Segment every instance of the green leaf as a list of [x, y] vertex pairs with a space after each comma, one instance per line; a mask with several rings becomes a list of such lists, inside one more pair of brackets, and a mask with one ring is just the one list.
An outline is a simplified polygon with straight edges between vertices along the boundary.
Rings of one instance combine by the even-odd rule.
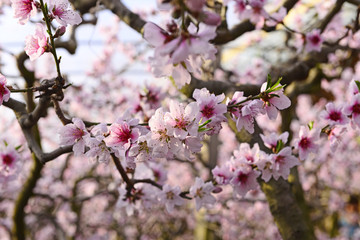
[[355, 82], [360, 92], [360, 81], [355, 80]]
[[274, 90], [280, 83], [282, 79], [282, 77], [281, 77], [273, 84], [272, 84], [270, 89]]
[[170, 81], [172, 82], [173, 86], [177, 88], [174, 78], [171, 76], [169, 76]]
[[314, 121], [310, 121], [312, 122], [309, 122], [307, 126], [308, 126], [309, 130], [312, 130], [314, 125]]
[[210, 118], [209, 120], [208, 120], [199, 126], [199, 129], [204, 127], [206, 125], [212, 121]]
[[267, 81], [266, 90], [270, 88], [272, 79], [271, 80], [271, 76], [269, 73], [267, 76]]
[[20, 145], [14, 148], [17, 150], [19, 150], [22, 146], [23, 145]]
[[271, 97], [276, 97], [280, 98], [280, 96], [276, 94], [270, 94]]
[[8, 145], [7, 141], [5, 139], [4, 142], [5, 147], [9, 146]]
[[203, 132], [208, 131], [213, 129], [211, 128], [199, 128], [198, 132]]
[[283, 140], [278, 140], [276, 148], [276, 153], [277, 153], [282, 149], [284, 145], [282, 141]]

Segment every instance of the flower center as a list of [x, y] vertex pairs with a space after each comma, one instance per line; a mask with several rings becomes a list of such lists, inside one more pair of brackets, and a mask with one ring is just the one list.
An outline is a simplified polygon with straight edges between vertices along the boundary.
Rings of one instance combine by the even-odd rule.
[[31, 12], [33, 7], [32, 6], [32, 2], [34, 1], [30, 0], [27, 0], [29, 1], [25, 1], [21, 4], [23, 4], [23, 6], [22, 10], [26, 12], [26, 13], [30, 13]]
[[330, 119], [333, 121], [337, 121], [341, 120], [341, 114], [338, 112], [331, 112], [329, 116], [329, 120]]
[[75, 128], [77, 129], [73, 132], [73, 136], [78, 140], [83, 136], [84, 136], [85, 132], [84, 134], [84, 131], [78, 128]]
[[309, 148], [310, 144], [311, 143], [307, 137], [304, 138], [303, 137], [299, 143], [299, 145], [302, 149], [306, 149]]
[[5, 87], [4, 85], [0, 84], [0, 95], [5, 95], [6, 92]]
[[202, 186], [200, 189], [199, 187], [196, 191], [196, 196], [199, 196], [197, 197], [202, 198], [204, 194], [203, 195]]
[[[352, 110], [352, 112], [356, 114], [360, 114], [360, 104], [359, 103], [355, 103], [357, 104], [353, 105]], [[1, 93], [1, 89], [0, 87], [0, 91]]]
[[10, 166], [11, 166], [14, 161], [14, 158], [8, 154], [2, 156], [3, 162], [5, 165]]
[[208, 119], [210, 119], [214, 114], [214, 108], [210, 106], [206, 105], [201, 112], [203, 116], [207, 118]]
[[182, 119], [175, 119], [176, 123], [176, 126], [174, 127], [181, 129], [186, 130], [186, 126], [188, 125], [188, 122], [183, 119], [185, 118], [180, 118]]
[[254, 159], [252, 155], [246, 155], [245, 158], [250, 162], [254, 162]]
[[245, 183], [247, 182], [248, 176], [248, 175], [241, 172], [240, 173], [237, 178], [238, 178], [238, 180], [239, 182], [244, 184]]
[[310, 40], [312, 44], [317, 45], [319, 44], [321, 40], [319, 36], [318, 35], [314, 35], [310, 37], [309, 40]]
[[118, 136], [119, 141], [123, 143], [127, 143], [130, 138], [131, 140], [131, 136], [132, 137], [130, 128], [128, 126], [124, 126], [120, 128], [120, 132]]
[[166, 193], [166, 198], [172, 200], [174, 199], [175, 194], [172, 192], [170, 191]]
[[62, 14], [63, 16], [64, 11], [65, 13], [64, 9], [60, 8], [54, 8], [53, 11], [52, 11], [55, 16], [57, 16], [61, 17]]
[[281, 156], [277, 156], [275, 160], [276, 163], [283, 164], [285, 159], [285, 157], [280, 155]]

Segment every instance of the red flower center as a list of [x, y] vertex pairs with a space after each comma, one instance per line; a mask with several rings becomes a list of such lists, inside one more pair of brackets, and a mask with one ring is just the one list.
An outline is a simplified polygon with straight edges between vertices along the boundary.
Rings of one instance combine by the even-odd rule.
[[355, 103], [357, 104], [353, 105], [352, 110], [352, 112], [356, 114], [360, 114], [360, 104], [359, 103]]
[[13, 163], [15, 159], [11, 156], [8, 154], [4, 155], [3, 156], [3, 163], [8, 166], [12, 165], [12, 163]]
[[0, 84], [0, 95], [5, 95], [6, 92], [5, 87], [4, 85]]
[[240, 173], [237, 178], [238, 178], [238, 181], [242, 183], [246, 183], [248, 178], [248, 175], [241, 172]]
[[303, 138], [302, 138], [299, 143], [299, 145], [302, 149], [306, 149], [309, 148], [310, 144], [311, 143], [307, 137]]
[[201, 112], [203, 115], [204, 116], [209, 119], [214, 115], [214, 108], [210, 106], [206, 105], [201, 111]]
[[285, 158], [286, 157], [279, 155], [281, 156], [277, 156], [275, 160], [276, 163], [283, 164], [285, 161], [284, 162]]
[[53, 11], [52, 11], [55, 16], [61, 17], [65, 11], [63, 10], [65, 9], [59, 8], [54, 8]]
[[317, 45], [319, 44], [321, 40], [319, 36], [318, 35], [314, 35], [310, 37], [309, 40], [310, 40], [312, 44]]
[[131, 129], [126, 126], [124, 126], [120, 128], [120, 134], [118, 136], [119, 141], [123, 143], [127, 143], [129, 139], [131, 139], [132, 138]]
[[78, 128], [77, 127], [73, 134], [78, 141], [82, 136], [84, 136], [85, 132], [84, 134], [84, 131]]
[[174, 127], [181, 129], [186, 130], [186, 127], [188, 124], [189, 123], [182, 118], [180, 119], [175, 119], [176, 123], [176, 126]]
[[341, 113], [339, 112], [331, 112], [329, 116], [329, 119], [333, 121], [337, 121], [341, 120]]

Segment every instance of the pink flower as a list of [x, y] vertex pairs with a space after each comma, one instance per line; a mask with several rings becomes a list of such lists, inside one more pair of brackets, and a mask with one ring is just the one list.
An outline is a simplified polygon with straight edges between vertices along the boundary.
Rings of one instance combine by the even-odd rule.
[[204, 183], [204, 182], [201, 178], [197, 177], [196, 176], [195, 183], [189, 190], [189, 195], [194, 198], [195, 198], [196, 204], [196, 208], [197, 212], [202, 206], [211, 205], [215, 203], [216, 201], [215, 197], [211, 195], [211, 193], [215, 188], [211, 182]]
[[84, 153], [85, 149], [85, 138], [89, 136], [89, 134], [82, 120], [77, 118], [73, 118], [72, 121], [73, 123], [65, 125], [66, 126], [61, 127], [58, 133], [60, 134], [60, 145], [70, 145], [74, 144], [73, 149], [75, 156], [78, 156]]
[[135, 158], [137, 162], [148, 161], [154, 160], [153, 159], [152, 152], [152, 148], [150, 147], [148, 142], [151, 140], [151, 132], [149, 132], [149, 133], [145, 135], [141, 135], [138, 139], [136, 144], [130, 148], [129, 153], [129, 157], [131, 157]]
[[189, 83], [191, 79], [189, 72], [199, 72], [200, 66], [204, 60], [209, 59], [214, 60], [217, 49], [208, 42], [216, 36], [216, 26], [209, 26], [201, 22], [197, 28], [192, 22], [186, 31], [181, 31], [174, 22], [167, 25], [169, 31], [167, 31], [150, 22], [144, 25], [144, 37], [151, 45], [155, 47], [154, 57], [150, 58], [152, 70], [155, 77], [169, 77], [177, 83], [181, 88], [185, 83]]
[[[236, 125], [238, 132], [239, 130], [240, 132], [243, 127], [250, 133], [254, 133], [254, 117], [263, 110], [262, 109], [262, 101], [258, 100], [249, 101], [242, 104], [238, 104], [246, 99], [247, 98], [243, 96], [243, 92], [236, 91], [234, 94], [232, 99], [227, 101], [227, 105], [231, 107], [229, 107], [229, 112], [230, 112], [233, 120], [236, 121]], [[239, 105], [234, 107], [230, 106], [233, 105]]]
[[157, 47], [161, 46], [166, 42], [170, 41], [172, 38], [169, 33], [168, 33], [157, 25], [151, 22], [147, 22], [144, 26], [144, 36], [145, 40], [149, 42], [152, 46]]
[[249, 0], [248, 2], [251, 7], [250, 14], [249, 12], [249, 17], [250, 21], [254, 24], [256, 24], [257, 29], [263, 26], [265, 18], [269, 17], [268, 16], [268, 14], [264, 9], [265, 0]]
[[355, 81], [356, 80], [352, 80], [349, 85], [348, 91], [350, 93], [348, 94], [355, 95], [359, 93], [359, 89]]
[[188, 8], [192, 11], [197, 12], [201, 11], [204, 6], [206, 2], [206, 0], [186, 0], [186, 4]]
[[319, 52], [321, 51], [322, 41], [323, 43], [323, 38], [321, 37], [321, 33], [319, 29], [315, 29], [310, 32], [306, 34], [306, 41], [305, 50], [309, 52], [311, 51], [315, 51]]
[[[359, 128], [360, 126], [360, 94], [355, 94], [357, 95], [353, 95], [351, 99], [351, 102], [345, 106], [343, 111], [344, 113], [345, 114], [349, 116], [351, 115], [352, 123], [353, 124], [358, 126]], [[0, 93], [1, 95], [1, 91], [0, 89]]]
[[336, 108], [333, 102], [326, 104], [325, 108], [327, 109], [325, 110], [324, 110], [320, 113], [320, 117], [325, 118], [323, 119], [328, 120], [328, 122], [331, 126], [338, 125], [343, 125], [348, 123], [349, 121], [348, 117], [345, 116], [342, 112], [342, 108], [341, 106], [337, 107]]
[[7, 102], [9, 100], [10, 96], [10, 91], [6, 86], [7, 81], [5, 77], [1, 74], [0, 75], [0, 105], [2, 105], [4, 101]]
[[275, 150], [277, 146], [278, 141], [281, 140], [283, 144], [286, 144], [288, 139], [289, 133], [287, 132], [285, 132], [280, 135], [277, 134], [273, 132], [271, 134], [266, 136], [262, 134], [260, 134], [261, 138], [263, 141], [265, 146], [268, 148], [272, 150]]
[[69, 25], [77, 25], [81, 23], [82, 19], [78, 13], [70, 8], [70, 3], [66, 0], [48, 0], [48, 8], [58, 23], [64, 26]]
[[130, 125], [131, 124], [125, 121], [119, 120], [118, 123], [114, 123], [109, 127], [110, 133], [110, 135], [104, 140], [107, 146], [109, 147], [113, 147], [117, 148], [118, 147], [122, 150], [128, 150], [131, 145], [137, 140], [140, 135], [139, 129]]
[[153, 149], [152, 153], [154, 157], [159, 157], [159, 158], [168, 156], [172, 156], [174, 154], [179, 151], [180, 141], [179, 139], [175, 138], [172, 134], [168, 133], [168, 128], [169, 128], [168, 124], [165, 120], [165, 114], [162, 108], [160, 108], [155, 111], [155, 114], [151, 117], [149, 121], [149, 125], [151, 132], [151, 138], [147, 145]]
[[313, 129], [309, 131], [308, 127], [302, 126], [300, 128], [299, 134], [299, 138], [294, 140], [295, 149], [296, 148], [297, 148], [299, 152], [299, 156], [300, 160], [305, 160], [311, 152], [315, 153], [317, 152], [319, 147], [316, 143], [316, 141], [318, 141], [320, 137], [320, 131], [314, 128]]
[[165, 203], [166, 208], [169, 213], [173, 211], [175, 205], [180, 206], [184, 204], [184, 199], [183, 199], [179, 196], [181, 192], [180, 186], [172, 187], [171, 186], [166, 184], [166, 185], [163, 186], [162, 193], [161, 191], [158, 195], [159, 200], [161, 203]]
[[272, 165], [272, 170], [273, 176], [275, 180], [278, 180], [281, 175], [286, 181], [290, 173], [290, 169], [295, 166], [299, 165], [300, 163], [297, 158], [292, 155], [291, 152], [291, 148], [289, 147], [285, 147], [277, 154], [271, 154], [270, 157], [272, 159], [273, 167]]
[[209, 11], [203, 11], [201, 14], [201, 18], [202, 22], [203, 22], [208, 25], [217, 26], [221, 23], [221, 16], [213, 12]]
[[230, 183], [230, 181], [233, 177], [233, 173], [230, 170], [228, 166], [224, 166], [220, 167], [216, 166], [212, 171], [213, 177], [214, 175], [215, 180], [218, 184], [222, 185]]
[[254, 170], [249, 166], [244, 165], [236, 170], [234, 173], [233, 178], [230, 183], [234, 188], [235, 192], [241, 196], [244, 197], [248, 191], [257, 189], [258, 187], [257, 178], [260, 174], [260, 172], [255, 170]]
[[264, 152], [260, 152], [259, 160], [256, 163], [256, 164], [258, 168], [261, 172], [261, 178], [266, 182], [268, 182], [271, 178], [273, 174], [272, 167], [273, 169], [273, 162], [271, 157], [265, 153]]
[[85, 139], [86, 146], [89, 147], [89, 150], [85, 153], [86, 157], [90, 158], [94, 158], [98, 160], [100, 164], [101, 163], [108, 163], [111, 157], [110, 152], [105, 143], [105, 142], [95, 138], [90, 137]]
[[239, 14], [240, 21], [241, 20], [243, 20], [247, 18], [248, 17], [248, 13], [247, 8], [246, 9], [247, 4], [245, 0], [235, 0], [235, 12]]
[[[263, 83], [261, 87], [261, 91], [263, 96], [261, 98], [264, 103], [264, 107], [269, 119], [274, 120], [276, 119], [278, 112], [278, 110], [282, 110], [288, 108], [291, 104], [291, 103], [290, 99], [286, 96], [285, 96], [283, 92], [285, 90], [282, 88], [273, 92], [265, 93], [267, 83]], [[281, 85], [282, 84], [277, 85], [280, 87]]]
[[31, 61], [33, 61], [39, 57], [46, 51], [48, 50], [48, 42], [45, 30], [43, 25], [39, 23], [36, 26], [35, 34], [33, 35], [28, 35], [26, 38], [26, 42], [25, 51], [28, 56], [29, 56]]
[[188, 135], [193, 136], [197, 136], [198, 130], [198, 122], [196, 118], [198, 114], [199, 110], [197, 104], [193, 102], [189, 104], [185, 107], [181, 104], [174, 101], [171, 101], [169, 105], [170, 111], [165, 114], [165, 120], [170, 127], [168, 130], [169, 134], [175, 136], [173, 137], [178, 138], [183, 141]]
[[210, 26], [200, 23], [198, 29], [192, 22], [189, 27], [187, 33], [182, 33], [178, 36], [174, 36], [172, 40], [168, 42], [165, 41], [163, 45], [155, 49], [155, 57], [159, 52], [159, 56], [170, 56], [170, 62], [174, 64], [178, 64], [185, 61], [191, 55], [200, 55], [207, 59], [215, 59], [215, 54], [217, 51], [213, 45], [208, 42], [216, 36], [216, 26]]
[[15, 18], [19, 18], [19, 23], [21, 24], [25, 24], [31, 16], [35, 14], [36, 13], [36, 9], [35, 2], [32, 0], [11, 0], [12, 6], [12, 7], [14, 10], [14, 16]]
[[245, 163], [250, 165], [255, 163], [257, 162], [259, 158], [260, 150], [258, 143], [253, 144], [253, 148], [250, 148], [250, 145], [247, 143], [241, 143], [238, 150], [234, 150], [234, 157], [231, 159], [234, 159], [234, 161], [240, 163], [240, 165], [243, 165]]
[[279, 23], [282, 22], [283, 18], [286, 16], [287, 12], [286, 8], [282, 6], [279, 10], [271, 15], [267, 21], [266, 24], [271, 27], [271, 26], [275, 26]]
[[214, 122], [221, 122], [226, 121], [226, 117], [224, 115], [227, 111], [227, 105], [220, 103], [224, 100], [225, 96], [224, 94], [223, 94], [216, 96], [214, 94], [210, 94], [208, 90], [206, 88], [200, 89], [202, 90], [196, 89], [194, 90], [193, 97], [196, 101], [198, 103], [199, 109], [199, 115], [198, 117], [204, 122], [210, 119]]
[[15, 169], [19, 167], [19, 163], [20, 157], [18, 153], [13, 147], [7, 146], [5, 150], [0, 152], [0, 173], [4, 171], [9, 172], [14, 172]]

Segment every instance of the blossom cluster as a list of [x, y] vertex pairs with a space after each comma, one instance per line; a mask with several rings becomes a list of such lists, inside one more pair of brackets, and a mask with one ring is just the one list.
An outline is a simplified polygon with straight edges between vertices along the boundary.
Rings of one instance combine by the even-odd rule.
[[[158, 108], [148, 122], [147, 127], [140, 125], [138, 119], [131, 118], [128, 112], [109, 126], [105, 124], [100, 124], [88, 130], [83, 122], [79, 119], [74, 118], [72, 124], [68, 124], [60, 129], [60, 145], [73, 145], [74, 154], [79, 155], [84, 154], [86, 146], [90, 149], [86, 153], [87, 157], [97, 157], [102, 161], [108, 161], [111, 152], [118, 157], [126, 159], [126, 167], [130, 168], [134, 168], [136, 162], [149, 161], [159, 158], [173, 159], [175, 156], [190, 160], [194, 159], [193, 154], [199, 152], [202, 146], [201, 142], [205, 135], [211, 135], [217, 133], [221, 128], [221, 122], [227, 121], [225, 115], [227, 110], [226, 105], [221, 103], [225, 98], [224, 94], [217, 96], [211, 94], [205, 89], [196, 89], [193, 96], [196, 101], [185, 105], [173, 100], [169, 104], [169, 112], [162, 108]], [[155, 103], [154, 107], [159, 106]]]
[[269, 15], [264, 8], [264, 6], [266, 2], [266, 0], [252, 0], [248, 1], [244, 0], [235, 0], [235, 8], [237, 13], [238, 13], [240, 20], [242, 20], [249, 19], [252, 23], [258, 25], [256, 26], [261, 27], [264, 25], [265, 19], [269, 17]]
[[7, 183], [12, 180], [17, 178], [20, 171], [21, 171], [22, 163], [20, 155], [17, 150], [13, 146], [8, 144], [5, 141], [1, 143], [0, 148], [0, 184]]
[[254, 119], [257, 115], [262, 114], [267, 114], [270, 120], [275, 120], [278, 114], [278, 110], [282, 110], [288, 108], [291, 104], [290, 99], [284, 95], [283, 91], [284, 91], [283, 87], [280, 83], [281, 78], [274, 84], [270, 86], [271, 78], [269, 78], [269, 81], [261, 85], [261, 93], [255, 98], [251, 98], [245, 97], [243, 92], [236, 91], [231, 99], [227, 101], [228, 108], [234, 121], [236, 122], [236, 126], [239, 132], [243, 128], [250, 133], [254, 133]]
[[199, 0], [195, 1], [191, 0], [187, 0], [182, 2], [177, 1], [159, 0], [158, 5], [159, 9], [164, 10], [172, 10], [174, 18], [175, 17], [177, 17], [178, 13], [182, 11], [186, 11], [187, 14], [192, 15], [190, 16], [200, 22], [202, 22], [208, 25], [216, 25], [216, 26], [220, 24], [221, 18], [219, 15], [212, 11], [209, 11], [206, 6], [206, 0]]
[[243, 197], [251, 190], [256, 190], [258, 187], [257, 179], [261, 174], [261, 178], [267, 182], [273, 177], [276, 181], [281, 177], [287, 180], [291, 168], [300, 164], [299, 160], [294, 156], [292, 155], [292, 151], [290, 147], [282, 147], [287, 142], [289, 134], [286, 132], [278, 136], [277, 134], [273, 133], [267, 136], [261, 134], [261, 137], [264, 142], [265, 146], [273, 152], [272, 154], [268, 154], [260, 149], [257, 143], [251, 148], [248, 143], [241, 143], [238, 150], [234, 150], [234, 156], [222, 166], [217, 166], [212, 170], [215, 180], [218, 185], [231, 185], [237, 195]]
[[[224, 94], [218, 95], [212, 94], [206, 89], [195, 89], [193, 93], [194, 102], [186, 104], [171, 100], [167, 108], [159, 107], [158, 101], [153, 102], [159, 97], [154, 89], [149, 88], [148, 94], [152, 91], [152, 97], [144, 98], [150, 103], [149, 108], [157, 108], [146, 124], [140, 124], [139, 120], [131, 117], [130, 112], [126, 112], [123, 116], [110, 125], [102, 124], [87, 128], [80, 119], [74, 118], [73, 123], [63, 126], [59, 131], [61, 145], [73, 145], [73, 150], [76, 156], [84, 155], [89, 158], [99, 159], [97, 161], [107, 163], [113, 154], [120, 159], [123, 166], [133, 172], [144, 163], [152, 168], [161, 159], [180, 159], [192, 162], [195, 158], [194, 154], [199, 153], [202, 147], [202, 142], [206, 135], [218, 134], [222, 127], [220, 123], [228, 121], [225, 114], [229, 111], [237, 122], [238, 127], [246, 125], [247, 118], [241, 116], [254, 118], [256, 113], [268, 114], [272, 119], [276, 117], [278, 109], [284, 109], [290, 105], [290, 101], [283, 93], [283, 87], [278, 81], [272, 85], [270, 79], [262, 88], [262, 92], [254, 98], [238, 98], [244, 94], [237, 92], [231, 100], [227, 99], [227, 105], [222, 102], [226, 99]], [[242, 196], [256, 185], [256, 178], [260, 175], [260, 171], [254, 171], [252, 167], [258, 157], [259, 150], [252, 156], [248, 154], [245, 163], [240, 155], [247, 150], [245, 144], [235, 158], [230, 161], [235, 164], [224, 173], [223, 183], [232, 183], [237, 193]], [[131, 210], [141, 201], [151, 198], [156, 202], [160, 199], [162, 201], [168, 199], [164, 203], [167, 209], [172, 212], [174, 205], [180, 205], [179, 194], [179, 189], [171, 186], [163, 185], [158, 176], [167, 175], [159, 169], [149, 178], [163, 186], [161, 194], [157, 197], [153, 194], [147, 194], [147, 188], [137, 188], [130, 193], [126, 193], [126, 189], [120, 190], [119, 206], [125, 207], [131, 204]], [[197, 209], [214, 203], [215, 199], [210, 193], [221, 191], [210, 182], [205, 182], [199, 177], [189, 191], [189, 196], [195, 199]], [[265, 163], [268, 177], [272, 175], [276, 178], [286, 175], [290, 167], [294, 166], [294, 163], [288, 163], [287, 159], [293, 160], [289, 155], [287, 148], [281, 152], [262, 160], [272, 162], [274, 166], [269, 167], [269, 163]], [[243, 187], [243, 181], [251, 182], [251, 187]], [[214, 169], [214, 176], [219, 169]], [[159, 192], [156, 188], [151, 191]]]
[[150, 58], [152, 72], [155, 77], [171, 77], [179, 88], [186, 84], [190, 83], [191, 77], [189, 73], [194, 73], [199, 70], [203, 60], [214, 60], [217, 51], [214, 45], [210, 44], [209, 40], [213, 39], [216, 35], [216, 26], [210, 26], [203, 23], [199, 24], [198, 29], [192, 22], [186, 29], [182, 28], [179, 28], [175, 22], [168, 24], [166, 30], [153, 23], [149, 22], [144, 25], [144, 37], [155, 49], [154, 56]]
[[[14, 11], [14, 17], [19, 19], [19, 24], [25, 24], [29, 20], [31, 16], [35, 15], [38, 10], [43, 11], [44, 17], [50, 21], [54, 19], [61, 25], [57, 30], [54, 36], [51, 34], [51, 30], [48, 29], [51, 38], [59, 37], [65, 33], [67, 25], [76, 25], [80, 24], [82, 20], [79, 14], [71, 8], [68, 0], [45, 0], [46, 4], [44, 5], [41, 3], [34, 0], [11, 0], [12, 5], [11, 5]], [[35, 35], [27, 35], [26, 40], [25, 52], [29, 56], [31, 61], [33, 61], [41, 56], [44, 52], [48, 52], [52, 50], [51, 49], [45, 29], [44, 25], [39, 22], [36, 26]]]
[[3, 103], [3, 102], [7, 102], [9, 100], [10, 96], [10, 91], [7, 87], [6, 85], [7, 81], [6, 77], [1, 74], [0, 75], [0, 105], [4, 104]]

